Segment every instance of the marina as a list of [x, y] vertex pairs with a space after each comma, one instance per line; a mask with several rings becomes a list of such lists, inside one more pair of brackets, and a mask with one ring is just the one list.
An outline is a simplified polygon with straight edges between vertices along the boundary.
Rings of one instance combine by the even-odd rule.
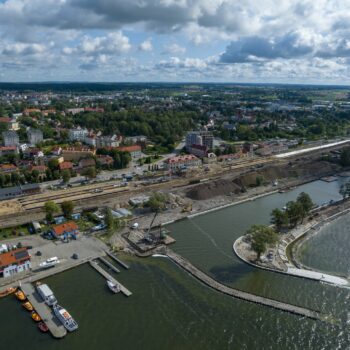
[[47, 326], [50, 332], [54, 338], [62, 338], [66, 336], [67, 332], [65, 328], [59, 321], [55, 316], [50, 308], [46, 305], [44, 301], [31, 283], [26, 283], [21, 286], [22, 290], [31, 304], [32, 304], [37, 313]]
[[128, 297], [132, 295], [132, 292], [130, 291], [124, 286], [116, 280], [107, 272], [101, 267], [99, 265], [96, 261], [90, 261], [90, 265], [104, 277], [108, 280], [112, 282], [113, 284], [118, 285], [120, 290], [124, 295]]

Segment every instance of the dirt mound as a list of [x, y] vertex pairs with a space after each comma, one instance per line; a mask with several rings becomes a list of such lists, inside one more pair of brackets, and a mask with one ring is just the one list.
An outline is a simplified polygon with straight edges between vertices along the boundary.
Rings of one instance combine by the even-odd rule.
[[194, 187], [186, 193], [187, 197], [196, 200], [203, 200], [211, 198], [216, 196], [225, 195], [232, 193], [236, 194], [242, 192], [242, 187], [237, 184], [231, 180], [221, 179], [223, 180], [217, 180], [210, 183], [204, 183]]
[[274, 180], [299, 178], [322, 177], [340, 171], [339, 165], [324, 161], [313, 161], [301, 159], [300, 161], [291, 162], [282, 166], [274, 165], [264, 167], [260, 169], [253, 170], [240, 176], [230, 179], [224, 179], [218, 180], [208, 183], [200, 184], [187, 191], [186, 196], [195, 200], [203, 200], [212, 198], [216, 196], [232, 194], [232, 193], [237, 194], [245, 191], [247, 187], [256, 186], [258, 176], [263, 179], [263, 183], [272, 183]]

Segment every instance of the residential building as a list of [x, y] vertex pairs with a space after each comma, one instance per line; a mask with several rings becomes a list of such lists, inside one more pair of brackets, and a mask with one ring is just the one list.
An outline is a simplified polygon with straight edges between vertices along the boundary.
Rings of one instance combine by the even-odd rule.
[[11, 173], [18, 172], [18, 167], [13, 164], [0, 164], [0, 173]]
[[130, 146], [126, 146], [118, 147], [117, 150], [124, 152], [129, 152], [131, 156], [133, 159], [142, 157], [141, 156], [141, 147], [138, 145], [134, 145]]
[[35, 146], [39, 143], [43, 141], [43, 133], [41, 130], [37, 129], [30, 128], [27, 132], [28, 141], [31, 146]]
[[23, 111], [23, 115], [28, 116], [33, 113], [41, 113], [41, 110], [36, 108], [32, 108], [30, 109], [26, 109]]
[[73, 163], [69, 161], [65, 161], [61, 163], [60, 162], [58, 166], [59, 166], [60, 171], [65, 170], [69, 170], [73, 169]]
[[91, 149], [87, 147], [71, 147], [69, 148], [63, 149], [62, 153], [62, 157], [63, 155], [65, 161], [69, 161], [78, 162], [80, 159], [94, 156], [96, 154], [96, 150], [95, 149]]
[[147, 142], [148, 141], [147, 136], [141, 135], [137, 135], [139, 136], [134, 136], [126, 137], [125, 139], [125, 143], [130, 144], [128, 143], [135, 144], [143, 144]]
[[11, 187], [8, 187], [0, 189], [0, 200], [13, 198], [18, 197], [25, 195], [32, 195], [36, 194], [41, 193], [41, 188], [39, 184], [28, 184], [24, 185]]
[[52, 230], [52, 232], [55, 238], [58, 238], [63, 239], [71, 237], [75, 238], [78, 233], [79, 233], [77, 224], [73, 221], [69, 221], [61, 224], [55, 225], [53, 225]]
[[100, 136], [96, 138], [96, 145], [94, 145], [98, 148], [113, 147], [118, 147], [121, 141], [121, 137], [118, 137], [117, 135], [114, 135], [110, 136]]
[[111, 167], [113, 165], [114, 161], [112, 157], [108, 155], [98, 155], [97, 158], [97, 163], [102, 167]]
[[186, 140], [186, 148], [188, 152], [192, 145], [201, 145], [205, 146], [209, 149], [213, 149], [214, 138], [212, 133], [208, 131], [202, 131], [191, 131], [187, 133]]
[[77, 114], [84, 112], [84, 108], [70, 108], [72, 109], [67, 109], [67, 113], [70, 113], [74, 115]]
[[3, 141], [5, 146], [19, 146], [19, 138], [18, 134], [14, 131], [10, 130], [12, 131], [5, 131], [2, 133]]
[[84, 142], [85, 140], [85, 139], [89, 133], [89, 132], [86, 128], [84, 129], [80, 127], [78, 127], [69, 130], [69, 140], [72, 141], [77, 141]]
[[195, 156], [191, 154], [190, 155], [178, 156], [173, 157], [166, 160], [165, 163], [167, 169], [170, 170], [174, 170], [183, 169], [189, 167], [193, 167], [200, 166], [201, 164], [201, 160]]
[[59, 146], [54, 146], [51, 151], [51, 154], [55, 156], [60, 156], [62, 152], [62, 148]]
[[28, 252], [27, 248], [19, 248], [17, 249], [11, 250], [7, 252], [0, 254], [0, 272], [4, 278], [9, 277], [21, 272], [29, 271], [31, 267], [31, 263], [30, 261], [31, 257]]
[[15, 146], [0, 146], [0, 157], [3, 156], [9, 155], [12, 154], [17, 154], [18, 152], [18, 148]]

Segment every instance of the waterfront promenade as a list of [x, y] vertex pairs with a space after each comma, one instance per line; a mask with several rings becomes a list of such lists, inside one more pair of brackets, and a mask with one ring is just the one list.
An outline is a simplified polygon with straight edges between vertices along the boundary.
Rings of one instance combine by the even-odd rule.
[[287, 312], [292, 313], [299, 316], [319, 320], [324, 320], [326, 316], [324, 316], [317, 311], [286, 303], [275, 300], [261, 296], [256, 295], [246, 292], [229, 287], [218, 282], [191, 264], [190, 262], [174, 252], [168, 248], [166, 255], [174, 262], [179, 266], [206, 285], [220, 292], [236, 298], [270, 307], [276, 309]]

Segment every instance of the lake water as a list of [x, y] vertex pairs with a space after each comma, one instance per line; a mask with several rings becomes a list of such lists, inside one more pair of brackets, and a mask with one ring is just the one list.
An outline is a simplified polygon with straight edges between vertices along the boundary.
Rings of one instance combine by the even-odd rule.
[[[54, 291], [60, 303], [68, 309], [79, 323], [79, 330], [62, 340], [53, 340], [49, 335], [40, 333], [28, 314], [13, 296], [0, 300], [1, 319], [0, 324], [1, 347], [8, 350], [24, 348], [33, 349], [79, 349], [89, 350], [99, 349], [237, 349], [350, 349], [350, 342], [348, 328], [349, 290], [321, 284], [316, 282], [255, 269], [243, 263], [233, 255], [232, 244], [253, 223], [268, 223], [270, 212], [276, 207], [283, 207], [287, 201], [295, 199], [302, 190], [308, 193], [317, 204], [340, 198], [338, 192], [341, 181], [329, 183], [318, 181], [304, 185], [287, 193], [273, 195], [190, 219], [186, 219], [168, 226], [177, 242], [172, 248], [188, 259], [195, 265], [223, 283], [251, 292], [302, 306], [314, 308], [337, 318], [340, 322], [336, 325], [311, 320], [225, 296], [203, 285], [166, 259], [160, 258], [139, 259], [130, 257], [124, 257], [132, 267], [129, 271], [124, 271], [116, 277], [134, 293], [130, 298], [111, 294], [105, 285], [105, 280], [87, 265], [50, 278], [46, 281]], [[334, 248], [338, 255], [349, 253], [340, 242]], [[322, 245], [328, 245], [326, 238]], [[317, 254], [314, 260], [318, 261]]]

